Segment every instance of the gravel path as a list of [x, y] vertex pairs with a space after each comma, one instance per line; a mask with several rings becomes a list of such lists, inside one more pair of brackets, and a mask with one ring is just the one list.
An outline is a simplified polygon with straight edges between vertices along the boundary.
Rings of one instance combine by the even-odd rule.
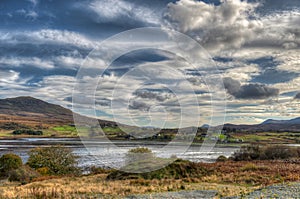
[[[260, 189], [243, 196], [229, 197], [222, 198], [225, 199], [269, 199], [273, 198], [277, 199], [300, 199], [300, 182], [296, 182], [298, 183], [292, 183], [273, 185], [267, 187], [262, 189]], [[126, 197], [126, 199], [152, 199], [156, 198], [161, 199], [209, 199], [216, 198], [218, 192], [214, 191], [204, 191], [196, 190], [194, 191], [188, 191], [170, 192], [158, 193], [139, 195], [135, 195]]]
[[215, 197], [217, 193], [216, 191], [203, 191], [197, 190], [195, 191], [189, 191], [171, 192], [158, 193], [143, 195], [139, 195], [129, 196], [125, 198], [127, 199], [210, 199], [215, 198]]
[[300, 182], [296, 182], [298, 183], [290, 183], [286, 184], [272, 185], [262, 189], [258, 190], [255, 191], [249, 194], [244, 196], [234, 197], [228, 197], [225, 199], [239, 199], [243, 198], [248, 199], [267, 199], [271, 198], [288, 199], [300, 199]]

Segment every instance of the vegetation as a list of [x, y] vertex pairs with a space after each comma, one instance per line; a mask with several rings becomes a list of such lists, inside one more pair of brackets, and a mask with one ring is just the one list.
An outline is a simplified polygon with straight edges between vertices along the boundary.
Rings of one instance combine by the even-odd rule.
[[222, 155], [220, 156], [216, 159], [216, 162], [224, 162], [228, 160], [228, 158]]
[[43, 135], [43, 132], [39, 130], [26, 129], [22, 129], [20, 130], [16, 130], [12, 132], [12, 134], [17, 135], [23, 135], [21, 134], [30, 135]]
[[59, 146], [50, 146], [52, 147], [42, 148], [36, 148], [30, 151], [29, 154], [29, 158], [27, 163], [30, 167], [35, 169], [41, 173], [41, 174], [48, 175], [77, 175], [81, 172], [80, 171], [77, 166], [77, 162], [76, 158], [78, 158], [73, 154], [71, 149], [65, 147]]
[[1, 176], [8, 176], [11, 171], [19, 168], [23, 165], [22, 160], [19, 156], [15, 154], [9, 153], [10, 154], [5, 154], [1, 156], [0, 161], [0, 168]]
[[200, 177], [204, 175], [205, 172], [207, 174], [208, 171], [202, 167], [201, 167], [196, 163], [184, 160], [178, 159], [172, 163], [160, 169], [154, 171], [143, 173], [129, 173], [122, 171], [117, 170], [108, 175], [107, 179], [112, 180], [116, 180], [135, 179], [181, 179], [195, 177]]
[[233, 154], [232, 159], [236, 161], [240, 161], [261, 160], [268, 160], [285, 159], [296, 158], [300, 158], [300, 149], [296, 147], [292, 147], [281, 145], [269, 145], [265, 146], [253, 145], [249, 145], [247, 146], [242, 146], [241, 149]]
[[8, 180], [11, 181], [17, 181], [22, 183], [20, 184], [26, 184], [30, 182], [34, 179], [38, 177], [39, 175], [40, 174], [28, 166], [26, 165], [24, 165], [19, 168], [11, 171]]
[[299, 160], [265, 160], [243, 161], [231, 161], [211, 163], [193, 163], [186, 161], [178, 160], [164, 171], [157, 171], [149, 174], [136, 174], [117, 176], [111, 177], [115, 171], [109, 174], [105, 173], [101, 174], [76, 177], [61, 177], [53, 178], [49, 176], [36, 178], [31, 183], [17, 187], [16, 184], [7, 184], [0, 187], [0, 198], [96, 198], [117, 198], [134, 194], [138, 194], [160, 192], [186, 190], [216, 190], [218, 194], [217, 198], [244, 194], [258, 188], [275, 183], [298, 181], [300, 180], [300, 165]]

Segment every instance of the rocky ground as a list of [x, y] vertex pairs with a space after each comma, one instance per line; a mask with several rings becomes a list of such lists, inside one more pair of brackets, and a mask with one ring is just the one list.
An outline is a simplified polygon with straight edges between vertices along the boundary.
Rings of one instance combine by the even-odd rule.
[[291, 183], [275, 185], [272, 185], [262, 189], [257, 190], [251, 193], [244, 196], [233, 197], [227, 198], [225, 199], [242, 199], [240, 198], [250, 199], [259, 198], [257, 199], [264, 198], [276, 198], [289, 199], [293, 199], [300, 198], [300, 182], [296, 183]]
[[[300, 198], [300, 182], [296, 183], [292, 183], [273, 185], [267, 187], [262, 189], [260, 189], [246, 195], [239, 196], [233, 197], [227, 197], [223, 199], [262, 199], [266, 198], [267, 199], [272, 198], [293, 199]], [[187, 191], [173, 192], [159, 193], [144, 195], [135, 195], [126, 197], [126, 199], [150, 199], [154, 198], [167, 199], [185, 199], [183, 198], [190, 199], [203, 199], [218, 198], [217, 196], [217, 192], [215, 191], [203, 191], [198, 190], [194, 191]]]

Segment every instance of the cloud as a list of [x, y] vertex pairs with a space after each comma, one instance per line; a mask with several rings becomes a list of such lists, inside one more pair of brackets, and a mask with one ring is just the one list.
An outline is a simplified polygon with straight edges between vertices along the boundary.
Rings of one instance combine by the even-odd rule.
[[243, 85], [237, 94], [234, 95], [238, 98], [245, 99], [264, 99], [266, 98], [278, 96], [279, 92], [279, 89], [266, 86], [267, 85], [259, 84], [250, 84], [246, 85]]
[[295, 99], [300, 99], [300, 93], [297, 93], [294, 98]]
[[262, 28], [262, 24], [256, 19], [254, 11], [258, 4], [256, 3], [249, 3], [245, 1], [235, 0], [222, 0], [220, 5], [215, 5], [193, 0], [181, 0], [174, 3], [170, 3], [165, 14], [166, 24], [170, 27], [187, 34], [200, 42], [206, 48], [211, 50], [218, 49], [227, 49], [239, 47], [254, 37], [258, 29]]
[[53, 69], [54, 67], [53, 62], [44, 60], [41, 59], [36, 57], [27, 58], [23, 58], [17, 57], [19, 58], [13, 57], [3, 57], [1, 58], [0, 59], [0, 65], [5, 66], [19, 67], [28, 65], [39, 68], [46, 69]]
[[231, 78], [227, 77], [223, 79], [224, 87], [227, 91], [229, 94], [234, 95], [239, 92], [239, 91], [241, 87], [241, 86], [240, 82]]
[[2, 30], [1, 32], [0, 30], [0, 41], [4, 44], [11, 44], [9, 45], [18, 44], [34, 44], [38, 45], [45, 44], [68, 45], [76, 46], [84, 48], [88, 48], [92, 49], [92, 48], [97, 46], [97, 42], [96, 42], [82, 34], [75, 32], [65, 30], [49, 29], [40, 29], [42, 30], [30, 31], [11, 31], [7, 32]]
[[145, 90], [138, 90], [133, 94], [137, 96], [137, 97], [149, 99], [154, 99], [161, 102], [166, 100], [170, 98], [171, 96], [171, 94], [164, 94], [157, 92], [153, 92]]
[[149, 111], [151, 106], [147, 104], [144, 102], [140, 101], [132, 100], [129, 105], [130, 110], [131, 109], [135, 109], [145, 112]]
[[35, 6], [39, 3], [39, 0], [26, 0], [32, 3], [34, 7]]
[[263, 84], [249, 84], [241, 85], [238, 81], [234, 80], [228, 77], [223, 79], [225, 89], [226, 89], [228, 93], [238, 99], [266, 99], [270, 97], [274, 97], [279, 95], [279, 89], [267, 86]]
[[[238, 0], [222, 0], [220, 4], [216, 5], [194, 0], [181, 0], [174, 3], [169, 3], [165, 13], [165, 22], [167, 27], [187, 34], [201, 43], [207, 49], [212, 53], [219, 53], [223, 50], [233, 51], [242, 48], [264, 48], [266, 55], [270, 49], [278, 49], [282, 50], [289, 49], [296, 49], [300, 44], [300, 31], [298, 27], [300, 22], [300, 13], [299, 9], [280, 10], [274, 9], [270, 12], [259, 12], [266, 8], [263, 1], [253, 2]], [[266, 5], [269, 6], [274, 2], [267, 1]], [[283, 6], [277, 2], [277, 6]]]
[[8, 71], [4, 70], [0, 70], [0, 82], [9, 83], [13, 83], [17, 80], [19, 79], [19, 73], [15, 71], [11, 70]]
[[[113, 21], [115, 23], [127, 23], [142, 22], [148, 24], [158, 24], [159, 22], [159, 16], [156, 15], [154, 11], [146, 7], [126, 1], [120, 0], [95, 0], [91, 2], [90, 2], [88, 6], [89, 9], [96, 14], [97, 14], [96, 20], [100, 23], [105, 23]], [[80, 5], [86, 7], [86, 3]]]

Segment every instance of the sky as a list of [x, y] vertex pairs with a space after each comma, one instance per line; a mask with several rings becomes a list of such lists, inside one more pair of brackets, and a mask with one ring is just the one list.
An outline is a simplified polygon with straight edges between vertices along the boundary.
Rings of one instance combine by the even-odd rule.
[[[99, 118], [111, 120], [118, 118], [123, 122], [124, 117], [144, 126], [175, 126], [183, 116], [187, 120], [198, 120], [198, 112], [193, 110], [199, 109], [200, 124], [210, 123], [212, 117], [216, 118], [217, 123], [253, 124], [262, 122], [267, 119], [288, 119], [300, 116], [300, 61], [300, 0], [251, 0], [247, 1], [235, 0], [172, 0], [70, 0], [66, 1], [52, 0], [1, 0], [0, 8], [0, 98], [23, 96], [32, 96], [72, 109], [72, 97], [75, 85], [78, 80], [77, 74], [91, 52], [109, 38], [122, 32], [138, 28], [153, 27], [177, 31], [188, 36], [199, 43], [203, 48], [203, 52], [192, 52], [199, 55], [205, 51], [207, 59], [211, 59], [216, 68], [215, 75], [223, 84], [225, 95], [216, 105], [224, 106], [226, 101], [226, 113], [211, 115], [211, 99], [213, 94], [203, 79], [207, 74], [207, 65], [195, 69], [189, 63], [173, 53], [157, 49], [147, 49], [129, 52], [115, 60], [103, 74], [93, 74], [101, 61], [102, 55], [98, 56], [97, 64], [90, 66], [88, 74], [83, 79], [87, 80], [86, 89], [98, 83], [95, 93], [96, 113]], [[90, 106], [86, 103], [90, 96], [84, 96], [81, 105], [83, 114], [90, 114]], [[160, 39], [144, 33], [148, 43], [160, 43]], [[110, 51], [121, 47], [125, 43], [117, 43]], [[187, 110], [188, 114], [183, 114], [182, 109]], [[180, 91], [178, 95], [174, 88]], [[142, 42], [133, 40], [129, 42]]]

